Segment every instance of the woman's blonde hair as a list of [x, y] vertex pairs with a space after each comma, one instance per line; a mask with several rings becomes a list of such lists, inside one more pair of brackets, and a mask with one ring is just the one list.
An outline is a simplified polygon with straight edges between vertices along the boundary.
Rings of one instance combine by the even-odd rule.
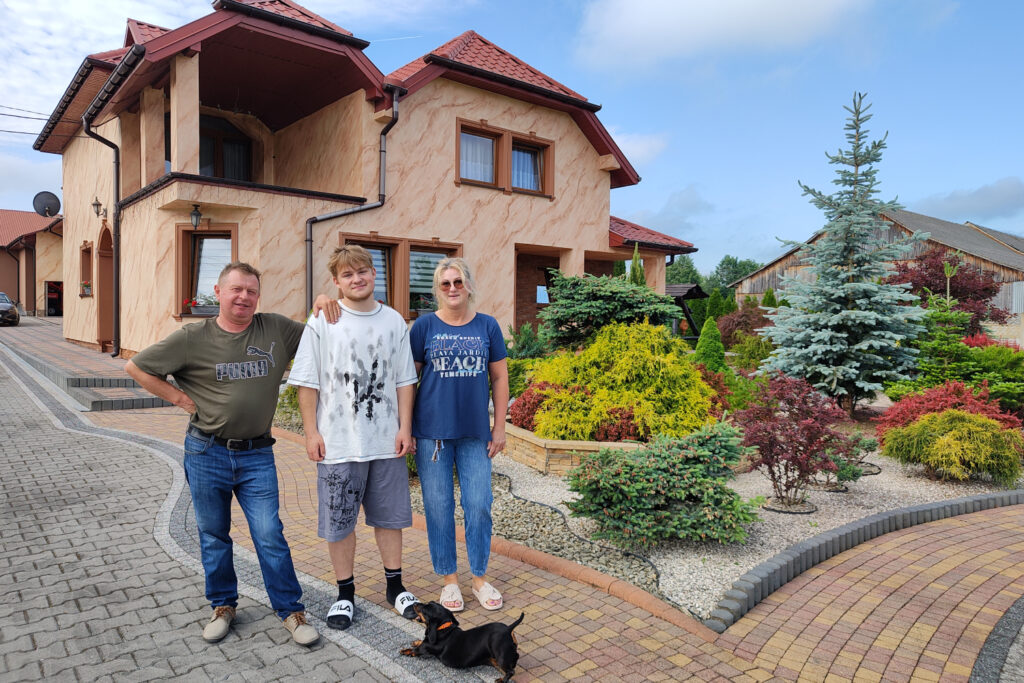
[[468, 293], [468, 299], [470, 303], [474, 302], [476, 289], [474, 280], [470, 269], [466, 261], [460, 257], [447, 257], [440, 260], [435, 269], [433, 277], [433, 292], [436, 300], [440, 301], [441, 295], [441, 285], [442, 273], [448, 269], [453, 269], [457, 271], [463, 282], [464, 287]]

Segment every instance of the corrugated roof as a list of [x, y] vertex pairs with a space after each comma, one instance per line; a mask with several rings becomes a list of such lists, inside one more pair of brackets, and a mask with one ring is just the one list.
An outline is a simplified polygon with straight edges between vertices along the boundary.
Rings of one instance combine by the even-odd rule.
[[241, 4], [303, 22], [317, 27], [326, 29], [349, 36], [353, 36], [351, 32], [335, 24], [307, 9], [289, 0], [234, 0]]
[[697, 251], [693, 244], [650, 229], [614, 216], [609, 217], [610, 246], [632, 246], [635, 242], [643, 246], [649, 246], [676, 253], [689, 253]]
[[[993, 233], [997, 231], [987, 231], [965, 224], [955, 223], [904, 210], [883, 212], [883, 216], [912, 232], [918, 231], [930, 233], [930, 240], [951, 248], [985, 259], [997, 264], [1018, 270], [1024, 271], [1024, 254], [1009, 246], [1000, 242]], [[1000, 233], [1017, 241], [1021, 243], [1021, 238]]]
[[560, 83], [471, 30], [469, 30], [432, 51], [389, 74], [387, 81], [402, 84], [421, 70], [428, 66], [427, 59], [431, 55], [453, 61], [474, 68], [518, 81], [577, 100], [586, 101], [585, 97]]
[[9, 246], [20, 237], [38, 232], [61, 220], [61, 217], [44, 217], [32, 211], [24, 211], [0, 209], [0, 246], [5, 247]]

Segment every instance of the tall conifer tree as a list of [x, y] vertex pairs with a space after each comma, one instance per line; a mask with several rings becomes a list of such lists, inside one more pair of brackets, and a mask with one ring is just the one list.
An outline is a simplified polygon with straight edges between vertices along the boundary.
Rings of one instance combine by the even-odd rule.
[[872, 396], [886, 382], [904, 379], [914, 366], [916, 350], [906, 343], [924, 331], [918, 321], [924, 316], [921, 307], [905, 305], [916, 299], [903, 285], [880, 284], [889, 262], [898, 259], [920, 235], [896, 242], [887, 242], [880, 212], [898, 207], [895, 201], [882, 202], [874, 197], [878, 194], [875, 164], [881, 160], [886, 138], [868, 142], [865, 124], [871, 118], [863, 94], [855, 93], [845, 128], [849, 149], [828, 155], [829, 163], [839, 166], [834, 183], [841, 188], [830, 196], [799, 183], [814, 205], [823, 211], [828, 221], [818, 239], [804, 246], [802, 262], [810, 264], [815, 277], [812, 283], [789, 277], [783, 282], [790, 306], [769, 312], [774, 324], [759, 331], [778, 347], [762, 366], [763, 371], [777, 371], [806, 380], [818, 389], [839, 399], [852, 416], [857, 401]]
[[647, 286], [645, 272], [638, 251], [638, 245], [635, 245], [634, 252], [629, 270], [628, 279], [630, 283], [642, 286]]

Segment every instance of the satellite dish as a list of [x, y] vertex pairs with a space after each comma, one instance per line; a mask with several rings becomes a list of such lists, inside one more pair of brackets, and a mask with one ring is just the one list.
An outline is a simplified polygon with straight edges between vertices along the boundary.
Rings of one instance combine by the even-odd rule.
[[46, 217], [54, 217], [60, 212], [60, 201], [56, 195], [47, 191], [43, 191], [36, 194], [32, 201], [34, 210], [40, 215]]

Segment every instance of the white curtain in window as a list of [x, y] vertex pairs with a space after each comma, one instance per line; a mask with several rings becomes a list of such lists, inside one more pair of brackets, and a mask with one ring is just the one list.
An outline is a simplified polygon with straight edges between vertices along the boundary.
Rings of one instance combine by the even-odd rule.
[[231, 260], [231, 237], [217, 236], [195, 236], [194, 246], [195, 250], [196, 266], [195, 270], [196, 276], [194, 296], [207, 295], [214, 296], [214, 287], [222, 270]]
[[460, 136], [460, 174], [462, 178], [490, 183], [494, 183], [494, 140], [490, 138], [463, 132]]
[[537, 149], [514, 146], [512, 152], [512, 186], [516, 188], [541, 192], [541, 152]]

